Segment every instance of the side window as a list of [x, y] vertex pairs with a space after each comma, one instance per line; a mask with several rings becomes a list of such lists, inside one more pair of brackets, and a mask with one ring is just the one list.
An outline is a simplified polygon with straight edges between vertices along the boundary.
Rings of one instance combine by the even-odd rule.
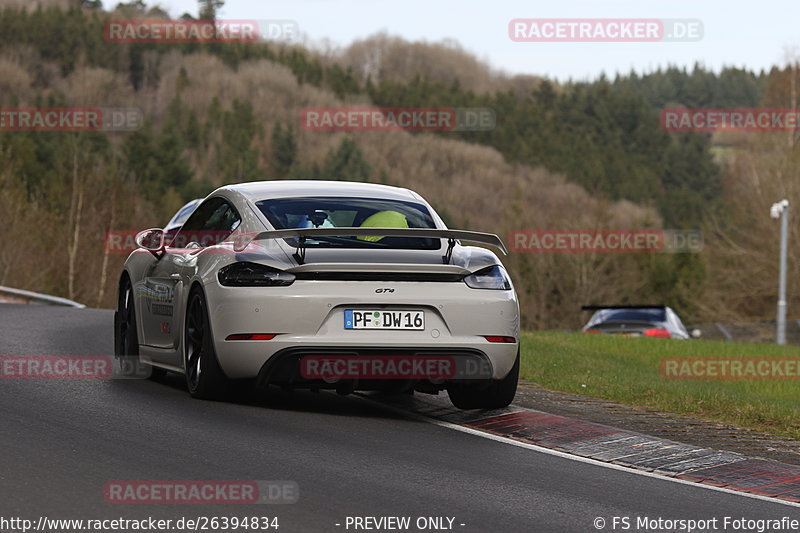
[[206, 223], [205, 229], [219, 232], [226, 237], [237, 228], [241, 220], [234, 208], [226, 202], [223, 202], [211, 215], [209, 219]]
[[200, 204], [183, 225], [181, 229], [180, 233], [204, 230], [207, 223], [215, 212], [225, 201], [220, 198], [212, 198]]
[[241, 223], [241, 219], [237, 211], [224, 199], [216, 197], [207, 200], [200, 205], [185, 222], [174, 241], [178, 247], [185, 246], [189, 243], [195, 242], [205, 246], [213, 245], [224, 241]]

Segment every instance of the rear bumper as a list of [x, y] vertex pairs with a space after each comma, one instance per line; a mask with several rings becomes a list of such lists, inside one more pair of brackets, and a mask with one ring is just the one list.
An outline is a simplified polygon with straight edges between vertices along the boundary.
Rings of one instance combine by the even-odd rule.
[[[310, 386], [335, 387], [342, 382], [347, 382], [359, 389], [377, 389], [388, 383], [425, 381], [438, 384], [456, 381], [485, 381], [493, 377], [493, 368], [491, 359], [480, 350], [414, 347], [383, 349], [351, 347], [324, 347], [314, 348], [296, 347], [282, 350], [274, 354], [263, 366], [258, 376], [258, 383], [263, 384], [286, 384], [298, 387]], [[332, 376], [328, 379], [317, 376], [310, 377], [301, 369], [302, 359], [309, 356], [337, 360], [379, 358], [396, 361], [401, 358], [410, 361], [416, 360], [441, 361], [449, 360], [453, 362], [453, 375], [447, 379], [430, 376], [417, 376], [409, 377], [397, 375], [391, 376]]]
[[[268, 376], [270, 368], [277, 368], [277, 361], [290, 356], [327, 354], [332, 353], [372, 355], [391, 354], [412, 356], [426, 353], [451, 354], [454, 358], [472, 354], [485, 359], [491, 369], [492, 379], [501, 379], [507, 375], [515, 361], [519, 343], [491, 343], [483, 336], [508, 336], [519, 340], [519, 313], [515, 292], [471, 289], [461, 282], [430, 283], [422, 282], [320, 281], [299, 280], [287, 287], [232, 288], [213, 283], [206, 287], [212, 331], [219, 363], [229, 378], [251, 378]], [[372, 330], [344, 330], [344, 310], [358, 308], [381, 310], [423, 310], [425, 314], [425, 329], [421, 331]], [[262, 341], [226, 341], [227, 336], [242, 333], [276, 333], [275, 339]], [[391, 293], [375, 291], [393, 288]]]

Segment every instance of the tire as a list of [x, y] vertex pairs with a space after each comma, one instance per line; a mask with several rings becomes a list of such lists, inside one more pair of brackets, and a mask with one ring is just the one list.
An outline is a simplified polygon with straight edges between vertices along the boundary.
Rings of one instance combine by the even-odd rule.
[[515, 362], [507, 376], [500, 380], [494, 380], [489, 384], [454, 384], [448, 387], [448, 394], [453, 405], [461, 410], [476, 409], [496, 409], [506, 407], [511, 404], [515, 396], [518, 382], [520, 361], [520, 353], [518, 349]]
[[114, 317], [114, 354], [119, 362], [122, 375], [128, 377], [136, 377], [143, 368], [139, 358], [138, 336], [134, 300], [134, 296], [130, 280], [126, 274], [121, 281], [119, 290], [117, 307]]
[[122, 376], [139, 378], [144, 377], [152, 378], [162, 376], [166, 372], [162, 369], [153, 367], [141, 361], [139, 357], [139, 345], [133, 289], [129, 278], [126, 274], [121, 281], [117, 307], [114, 317], [114, 353], [120, 364], [120, 372]]
[[213, 400], [219, 400], [225, 396], [228, 386], [228, 381], [218, 362], [214, 348], [207, 306], [203, 291], [195, 287], [190, 294], [187, 306], [184, 333], [184, 367], [188, 391], [193, 398]]

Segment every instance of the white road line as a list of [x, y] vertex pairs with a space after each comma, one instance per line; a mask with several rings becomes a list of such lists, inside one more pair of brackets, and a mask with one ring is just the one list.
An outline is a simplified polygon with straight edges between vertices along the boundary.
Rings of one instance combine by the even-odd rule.
[[749, 493], [734, 490], [680, 479], [652, 472], [636, 469], [579, 456], [497, 435], [452, 423], [439, 420], [394, 406], [385, 404], [379, 401], [357, 393], [355, 396], [388, 410], [417, 420], [495, 441], [519, 447], [562, 458], [624, 472], [658, 479], [671, 482], [748, 498], [800, 508], [800, 503]]

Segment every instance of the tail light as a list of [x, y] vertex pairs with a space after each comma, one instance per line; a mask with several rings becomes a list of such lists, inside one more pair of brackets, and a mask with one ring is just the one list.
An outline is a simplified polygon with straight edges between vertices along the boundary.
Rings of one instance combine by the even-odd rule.
[[512, 288], [510, 279], [505, 270], [501, 266], [495, 265], [483, 269], [465, 277], [464, 281], [468, 287], [475, 289], [504, 290], [509, 290]]
[[586, 334], [600, 334], [600, 331], [595, 329], [591, 329], [593, 330], [587, 330], [582, 333]]
[[265, 265], [249, 262], [237, 262], [228, 265], [220, 269], [218, 273], [218, 279], [221, 285], [231, 287], [242, 287], [287, 286], [292, 284], [295, 279], [295, 275]]
[[661, 329], [654, 328], [652, 329], [646, 329], [643, 335], [647, 337], [666, 338], [671, 338], [671, 335], [667, 329]]
[[494, 343], [516, 343], [516, 338], [509, 336], [483, 336], [488, 341]]
[[225, 341], [244, 340], [271, 340], [277, 335], [275, 334], [248, 333], [246, 334], [232, 334], [226, 337]]

